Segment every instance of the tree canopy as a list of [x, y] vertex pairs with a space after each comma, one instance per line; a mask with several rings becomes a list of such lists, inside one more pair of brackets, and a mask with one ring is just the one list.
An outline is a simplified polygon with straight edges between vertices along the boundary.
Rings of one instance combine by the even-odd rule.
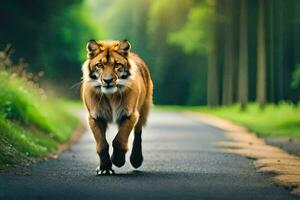
[[28, 1], [14, 0], [4, 0], [0, 9], [2, 30], [0, 34], [0, 44], [11, 43], [16, 51], [16, 57], [24, 57], [30, 65], [30, 69], [34, 71], [45, 71], [45, 79], [59, 83], [65, 83], [58, 86], [68, 90], [71, 85], [79, 81], [81, 64], [85, 57], [85, 43], [90, 39], [127, 39], [131, 42], [133, 51], [139, 54], [149, 66], [154, 82], [154, 103], [159, 104], [208, 105], [215, 106], [224, 104], [228, 105], [240, 101], [242, 109], [246, 109], [247, 101], [258, 101], [263, 109], [264, 103], [285, 101], [298, 102], [300, 97], [299, 77], [300, 51], [300, 33], [300, 2], [296, 0], [150, 0], [56, 0], [47, 2], [32, 0]]

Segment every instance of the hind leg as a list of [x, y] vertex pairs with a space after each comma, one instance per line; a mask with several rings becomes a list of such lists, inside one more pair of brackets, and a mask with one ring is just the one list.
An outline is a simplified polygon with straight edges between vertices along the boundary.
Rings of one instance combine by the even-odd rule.
[[141, 166], [143, 161], [142, 148], [142, 127], [139, 122], [135, 128], [134, 133], [134, 138], [133, 145], [130, 157], [130, 161], [131, 165], [135, 168], [137, 168]]
[[140, 115], [139, 121], [137, 123], [134, 130], [134, 138], [133, 145], [130, 158], [131, 165], [135, 168], [137, 168], [141, 166], [143, 162], [142, 145], [142, 128], [146, 123], [151, 103], [150, 99], [149, 101], [145, 102], [145, 103], [141, 112]]

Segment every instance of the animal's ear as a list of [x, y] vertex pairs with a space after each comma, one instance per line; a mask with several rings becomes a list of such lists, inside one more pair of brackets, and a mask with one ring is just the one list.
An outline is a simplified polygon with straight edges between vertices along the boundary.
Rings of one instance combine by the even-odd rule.
[[92, 58], [97, 55], [100, 51], [100, 47], [98, 43], [94, 40], [89, 40], [91, 41], [88, 41], [86, 46], [87, 52], [87, 56], [88, 58]]
[[130, 51], [131, 47], [131, 46], [128, 40], [122, 40], [124, 41], [120, 41], [119, 46], [119, 51], [125, 56], [127, 56]]

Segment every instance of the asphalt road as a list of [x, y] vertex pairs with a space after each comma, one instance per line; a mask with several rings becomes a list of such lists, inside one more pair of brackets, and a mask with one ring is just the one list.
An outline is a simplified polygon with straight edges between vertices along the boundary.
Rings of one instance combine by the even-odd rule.
[[[127, 162], [121, 169], [114, 167], [117, 174], [113, 176], [95, 176], [95, 169], [98, 163], [93, 137], [90, 131], [86, 131], [80, 140], [56, 160], [50, 160], [35, 164], [25, 169], [29, 173], [29, 176], [14, 175], [24, 170], [23, 168], [10, 169], [0, 174], [0, 199], [85, 199], [106, 199], [110, 200], [119, 199], [135, 199], [139, 200], [146, 199], [230, 199], [297, 199], [286, 190], [273, 184], [270, 175], [256, 172], [252, 161], [237, 155], [223, 154], [213, 143], [227, 139], [221, 130], [201, 123], [190, 117], [175, 113], [155, 111], [151, 113], [150, 119], [146, 128], [143, 133], [143, 142], [144, 162], [141, 168], [134, 170], [130, 165], [128, 157]], [[111, 127], [108, 133], [110, 142], [116, 132], [115, 127]]]

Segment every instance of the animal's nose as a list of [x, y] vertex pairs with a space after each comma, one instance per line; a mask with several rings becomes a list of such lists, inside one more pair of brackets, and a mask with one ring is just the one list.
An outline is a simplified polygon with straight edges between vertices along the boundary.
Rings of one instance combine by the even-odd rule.
[[110, 84], [113, 80], [113, 78], [111, 77], [104, 77], [103, 80], [106, 84]]

